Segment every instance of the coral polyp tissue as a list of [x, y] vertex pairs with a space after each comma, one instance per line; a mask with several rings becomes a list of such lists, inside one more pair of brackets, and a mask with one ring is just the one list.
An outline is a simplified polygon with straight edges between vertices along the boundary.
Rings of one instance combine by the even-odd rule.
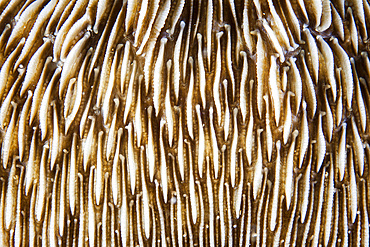
[[369, 170], [370, 52], [367, 32], [370, 21], [370, 2], [366, 0], [281, 0], [242, 0], [72, 0], [0, 0], [0, 13], [0, 240], [0, 246], [305, 246], [369, 246]]

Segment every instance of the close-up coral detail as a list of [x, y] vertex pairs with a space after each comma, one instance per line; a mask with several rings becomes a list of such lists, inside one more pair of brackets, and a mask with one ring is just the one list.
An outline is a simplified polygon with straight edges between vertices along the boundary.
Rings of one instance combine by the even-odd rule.
[[370, 0], [54, 0], [0, 0], [0, 246], [264, 246], [369, 246], [370, 132], [370, 45], [367, 30], [370, 25]]

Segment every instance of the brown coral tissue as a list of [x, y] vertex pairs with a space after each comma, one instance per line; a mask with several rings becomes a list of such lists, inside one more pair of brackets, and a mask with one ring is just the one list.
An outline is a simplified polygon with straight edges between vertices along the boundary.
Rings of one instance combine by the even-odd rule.
[[0, 246], [110, 246], [153, 247], [179, 246], [369, 246], [370, 168], [370, 45], [367, 30], [370, 26], [370, 0], [0, 0]]

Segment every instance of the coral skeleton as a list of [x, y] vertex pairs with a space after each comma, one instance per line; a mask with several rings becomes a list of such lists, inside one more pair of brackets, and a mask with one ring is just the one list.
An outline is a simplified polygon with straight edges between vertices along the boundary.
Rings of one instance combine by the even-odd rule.
[[0, 0], [0, 246], [282, 246], [370, 246], [370, 168], [370, 48], [367, 29], [370, 25], [370, 0], [111, 0]]

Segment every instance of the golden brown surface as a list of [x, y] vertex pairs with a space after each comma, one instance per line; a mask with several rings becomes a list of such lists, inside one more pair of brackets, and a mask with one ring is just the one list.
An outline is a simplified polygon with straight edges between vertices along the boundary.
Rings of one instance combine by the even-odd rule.
[[370, 62], [367, 30], [370, 19], [370, 4], [368, 0], [349, 1], [339, 0], [267, 0], [186, 0], [115, 0], [0, 0], [0, 136], [1, 140], [0, 179], [0, 246], [281, 246], [369, 246], [369, 161]]

